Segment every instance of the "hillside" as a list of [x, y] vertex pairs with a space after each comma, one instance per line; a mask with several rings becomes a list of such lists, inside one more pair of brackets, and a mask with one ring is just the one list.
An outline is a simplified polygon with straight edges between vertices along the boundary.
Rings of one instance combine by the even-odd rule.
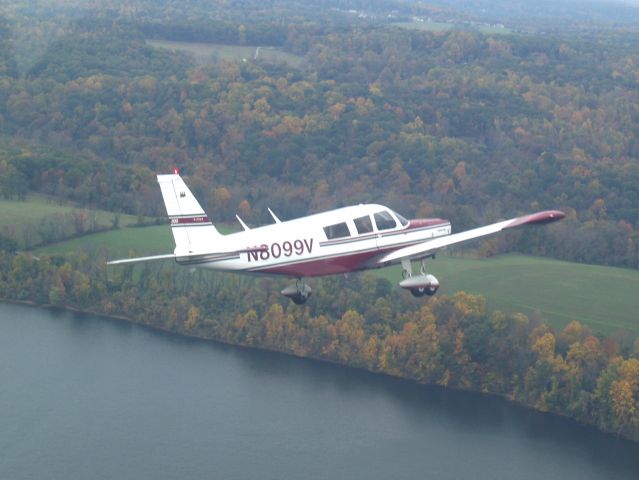
[[[374, 15], [352, 18], [337, 9], [332, 16], [295, 8], [300, 2], [282, 3], [282, 25], [269, 30], [273, 16], [251, 16], [240, 24], [236, 12], [224, 8], [212, 13], [209, 31], [176, 17], [172, 22], [160, 18], [168, 5], [161, 2], [132, 18], [117, 10], [104, 10], [61, 24], [39, 57], [21, 77], [15, 73], [24, 46], [0, 40], [3, 85], [0, 102], [3, 177], [15, 179], [0, 186], [0, 195], [15, 196], [15, 187], [76, 199], [79, 190], [92, 206], [135, 214], [160, 215], [152, 174], [180, 166], [209, 211], [227, 221], [241, 208], [248, 221], [265, 221], [267, 205], [288, 218], [345, 204], [373, 201], [386, 203], [407, 216], [441, 216], [451, 218], [461, 228], [541, 208], [562, 208], [571, 218], [545, 237], [514, 244], [519, 251], [584, 262], [639, 267], [639, 144], [634, 126], [639, 116], [639, 61], [633, 33], [626, 28], [607, 33], [585, 28], [569, 35], [493, 35], [471, 30], [423, 31], [398, 28]], [[180, 51], [153, 47], [162, 35], [172, 42], [196, 41], [239, 48], [245, 45], [269, 45], [297, 60], [295, 65], [270, 59], [214, 57], [203, 63]], [[36, 12], [31, 16], [13, 10], [0, 35], [22, 39], [29, 29], [49, 30], [57, 19]], [[196, 1], [192, 12], [205, 13]], [[393, 2], [374, 4], [381, 11]], [[505, 251], [514, 246], [498, 244]]]

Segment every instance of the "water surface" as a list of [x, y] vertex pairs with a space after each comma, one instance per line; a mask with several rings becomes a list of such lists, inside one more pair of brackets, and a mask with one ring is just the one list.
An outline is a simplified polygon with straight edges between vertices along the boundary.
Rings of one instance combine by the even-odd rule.
[[496, 398], [425, 386], [324, 363], [168, 335], [131, 324], [90, 316], [0, 304], [0, 479], [416, 479], [639, 479], [639, 444], [624, 441], [562, 418], [536, 413]]

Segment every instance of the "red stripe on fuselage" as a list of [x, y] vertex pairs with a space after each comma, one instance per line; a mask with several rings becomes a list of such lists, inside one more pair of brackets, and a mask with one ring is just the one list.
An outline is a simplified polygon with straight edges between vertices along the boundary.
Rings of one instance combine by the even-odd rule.
[[261, 269], [256, 269], [251, 271], [262, 273], [285, 275], [293, 277], [308, 277], [329, 275], [342, 273], [346, 273], [366, 268], [369, 264], [370, 260], [384, 252], [379, 250], [373, 250], [365, 252], [340, 255], [328, 258], [315, 259], [293, 263], [287, 265], [266, 267]]
[[451, 224], [448, 220], [437, 218], [428, 218], [426, 219], [414, 219], [410, 220], [408, 225], [407, 230], [420, 229], [426, 227], [432, 227]]

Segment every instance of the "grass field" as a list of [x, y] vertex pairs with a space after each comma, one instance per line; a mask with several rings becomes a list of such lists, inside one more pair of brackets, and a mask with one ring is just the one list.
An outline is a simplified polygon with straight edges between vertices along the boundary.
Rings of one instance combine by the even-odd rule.
[[398, 22], [391, 24], [398, 27], [417, 30], [438, 32], [439, 31], [445, 31], [453, 29], [456, 26], [452, 23], [438, 22], [430, 21], [432, 22]]
[[48, 255], [73, 253], [77, 251], [97, 249], [105, 251], [112, 258], [125, 258], [131, 253], [142, 256], [156, 254], [171, 253], [175, 247], [169, 225], [147, 227], [131, 228], [124, 228], [85, 236], [45, 246], [34, 251], [37, 255], [48, 254]]
[[[174, 251], [175, 245], [168, 220], [166, 224], [156, 226], [123, 228], [84, 236], [48, 245], [40, 248], [34, 252], [39, 255], [44, 254], [48, 255], [73, 253], [75, 251], [99, 249], [105, 252], [112, 258], [124, 258], [128, 256], [139, 256], [170, 253]], [[223, 225], [215, 225], [221, 233], [226, 234], [234, 231], [231, 227]]]
[[[74, 206], [56, 203], [47, 197], [40, 195], [29, 195], [25, 201], [4, 200], [0, 200], [0, 227], [11, 226], [18, 228], [23, 225], [37, 223], [42, 220], [55, 214], [65, 214], [82, 209]], [[100, 210], [87, 210], [87, 212], [95, 212], [97, 224], [110, 226], [114, 217], [114, 213]], [[129, 215], [121, 215], [120, 220], [120, 226], [134, 225], [137, 221], [137, 217]]]
[[272, 63], [285, 63], [293, 67], [298, 68], [302, 65], [303, 61], [302, 57], [288, 53], [273, 47], [243, 46], [228, 45], [204, 43], [198, 43], [156, 40], [146, 40], [147, 44], [153, 47], [185, 52], [191, 54], [198, 64], [209, 64], [218, 59], [227, 60], [262, 60]]
[[[489, 259], [478, 259], [440, 256], [434, 261], [428, 261], [428, 270], [438, 278], [441, 284], [440, 293], [452, 294], [458, 291], [480, 294], [486, 297], [489, 308], [497, 308], [507, 311], [518, 311], [529, 314], [537, 312], [554, 327], [560, 329], [574, 319], [590, 326], [596, 333], [609, 334], [620, 331], [630, 332], [634, 336], [639, 335], [639, 271], [626, 269], [578, 264], [542, 258], [517, 255], [504, 255]], [[174, 247], [169, 225], [163, 226], [124, 229], [91, 235], [51, 245], [37, 250], [37, 254], [62, 254], [89, 248], [98, 248], [108, 252], [110, 258], [123, 258], [132, 253], [136, 255], [148, 255], [172, 252]], [[400, 267], [381, 269], [377, 273], [395, 286], [401, 277]], [[228, 233], [230, 228], [219, 228], [224, 233]]]
[[[528, 313], [537, 312], [553, 326], [560, 329], [574, 319], [590, 326], [594, 331], [607, 334], [625, 330], [639, 336], [639, 271], [626, 269], [572, 263], [542, 258], [517, 255], [504, 255], [489, 259], [476, 259], [449, 257], [441, 255], [435, 261], [428, 261], [428, 271], [438, 278], [441, 284], [440, 293], [450, 294], [460, 291], [480, 294], [486, 297], [489, 308]], [[401, 278], [399, 267], [380, 270], [379, 275], [395, 283]]]
[[[112, 227], [115, 216], [114, 212], [92, 209], [87, 209], [69, 204], [63, 203], [42, 195], [31, 195], [24, 201], [0, 200], [0, 234], [12, 239], [17, 242], [18, 248], [30, 248], [55, 238], [68, 238], [76, 234], [75, 218], [74, 213], [83, 212], [85, 216], [84, 225], [84, 230], [103, 230]], [[122, 214], [119, 218], [119, 226], [137, 225], [139, 217]], [[48, 237], [44, 235], [43, 231], [55, 232]], [[54, 224], [58, 230], [50, 230]], [[40, 230], [43, 225], [45, 230]]]
[[484, 25], [478, 27], [479, 31], [484, 34], [505, 35], [511, 34], [514, 32], [510, 29], [502, 26]]
[[[453, 23], [441, 22], [432, 22], [397, 22], [392, 24], [401, 28], [437, 32], [445, 31], [457, 28], [457, 25]], [[496, 35], [503, 34], [509, 34], [514, 33], [510, 29], [500, 26], [478, 24], [471, 27], [464, 26], [464, 28], [470, 28], [485, 34], [492, 34]]]

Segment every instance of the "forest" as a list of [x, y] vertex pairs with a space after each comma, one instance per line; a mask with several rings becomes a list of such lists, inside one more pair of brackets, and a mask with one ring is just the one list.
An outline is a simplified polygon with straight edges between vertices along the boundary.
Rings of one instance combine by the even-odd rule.
[[[284, 0], [276, 2], [158, 1], [99, 2], [39, 0], [0, 6], [0, 197], [22, 200], [36, 193], [55, 201], [151, 219], [165, 216], [154, 176], [179, 166], [192, 190], [215, 221], [231, 221], [238, 211], [251, 226], [267, 222], [269, 206], [285, 219], [358, 202], [383, 203], [409, 217], [451, 218], [457, 231], [546, 207], [566, 211], [568, 218], [552, 228], [491, 240], [477, 250], [486, 256], [512, 250], [574, 261], [639, 268], [639, 32], [631, 22], [573, 22], [564, 31], [556, 24], [532, 28], [531, 21], [509, 16], [511, 34], [482, 34], [473, 26], [474, 15], [439, 6], [389, 0], [366, 2]], [[557, 333], [537, 318], [488, 311], [482, 299], [461, 293], [422, 304], [397, 297], [387, 282], [367, 275], [319, 282], [312, 306], [297, 310], [281, 303], [276, 288], [241, 278], [221, 279], [214, 275], [190, 275], [162, 267], [106, 271], [103, 254], [33, 257], [19, 251], [31, 246], [7, 228], [0, 230], [0, 298], [78, 308], [126, 318], [170, 331], [333, 361], [420, 381], [499, 394], [538, 409], [563, 414], [634, 439], [639, 439], [639, 343], [598, 337], [577, 321]], [[276, 48], [300, 60], [295, 65], [256, 58], [212, 59], [204, 64], [178, 49], [153, 48], [149, 40]], [[452, 22], [455, 28], [431, 31], [396, 26], [417, 17]]]

